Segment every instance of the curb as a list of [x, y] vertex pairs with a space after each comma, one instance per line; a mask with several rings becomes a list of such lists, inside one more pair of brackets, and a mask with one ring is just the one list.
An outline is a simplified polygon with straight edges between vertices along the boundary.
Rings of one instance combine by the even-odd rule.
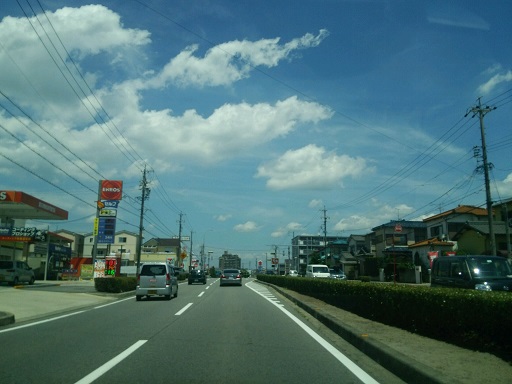
[[4, 326], [7, 325], [12, 324], [15, 322], [15, 318], [14, 314], [7, 312], [1, 312], [0, 310], [0, 326]]
[[326, 313], [323, 313], [316, 308], [306, 303], [301, 301], [292, 295], [284, 291], [279, 287], [263, 282], [259, 282], [270, 286], [296, 305], [303, 309], [345, 340], [391, 372], [406, 382], [410, 383], [427, 384], [454, 384], [453, 379], [445, 378], [431, 368], [414, 360], [400, 352], [389, 347], [381, 342], [367, 337], [357, 330], [339, 321], [334, 317]]

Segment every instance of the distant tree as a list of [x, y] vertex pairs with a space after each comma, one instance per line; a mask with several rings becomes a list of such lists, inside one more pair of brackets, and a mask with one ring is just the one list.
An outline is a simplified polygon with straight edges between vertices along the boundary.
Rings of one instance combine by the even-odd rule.
[[309, 264], [324, 264], [321, 260], [320, 253], [316, 251], [309, 255]]

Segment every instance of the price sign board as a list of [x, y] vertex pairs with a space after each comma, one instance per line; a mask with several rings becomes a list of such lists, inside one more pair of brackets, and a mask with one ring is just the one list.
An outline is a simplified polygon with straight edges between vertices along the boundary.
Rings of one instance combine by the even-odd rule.
[[105, 269], [104, 273], [105, 277], [113, 277], [116, 275], [117, 263], [117, 259], [115, 258], [106, 258], [105, 263]]
[[98, 232], [97, 239], [98, 243], [104, 243], [110, 244], [114, 243], [115, 238], [116, 218], [114, 217], [100, 217], [98, 225]]

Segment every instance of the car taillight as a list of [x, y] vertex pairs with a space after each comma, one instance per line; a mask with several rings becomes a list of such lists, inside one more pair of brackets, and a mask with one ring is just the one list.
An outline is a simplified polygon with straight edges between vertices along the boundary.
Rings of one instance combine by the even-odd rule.
[[241, 278], [240, 274], [238, 274], [236, 278], [239, 279], [237, 278]]
[[169, 282], [171, 279], [169, 272], [168, 274], [167, 272], [166, 277], [167, 282]]
[[140, 284], [140, 275], [141, 274], [137, 275], [137, 284]]
[[225, 277], [222, 273], [220, 277], [221, 279], [225, 278]]

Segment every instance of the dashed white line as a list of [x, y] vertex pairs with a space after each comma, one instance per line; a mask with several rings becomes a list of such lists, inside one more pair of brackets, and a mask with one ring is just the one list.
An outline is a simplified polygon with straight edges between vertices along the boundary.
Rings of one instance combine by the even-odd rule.
[[80, 380], [74, 384], [87, 384], [91, 383], [111, 369], [147, 342], [147, 340], [139, 340], [134, 344], [130, 347], [103, 365]]
[[179, 316], [185, 312], [189, 307], [193, 305], [193, 303], [188, 303], [188, 304], [175, 314], [175, 316]]

